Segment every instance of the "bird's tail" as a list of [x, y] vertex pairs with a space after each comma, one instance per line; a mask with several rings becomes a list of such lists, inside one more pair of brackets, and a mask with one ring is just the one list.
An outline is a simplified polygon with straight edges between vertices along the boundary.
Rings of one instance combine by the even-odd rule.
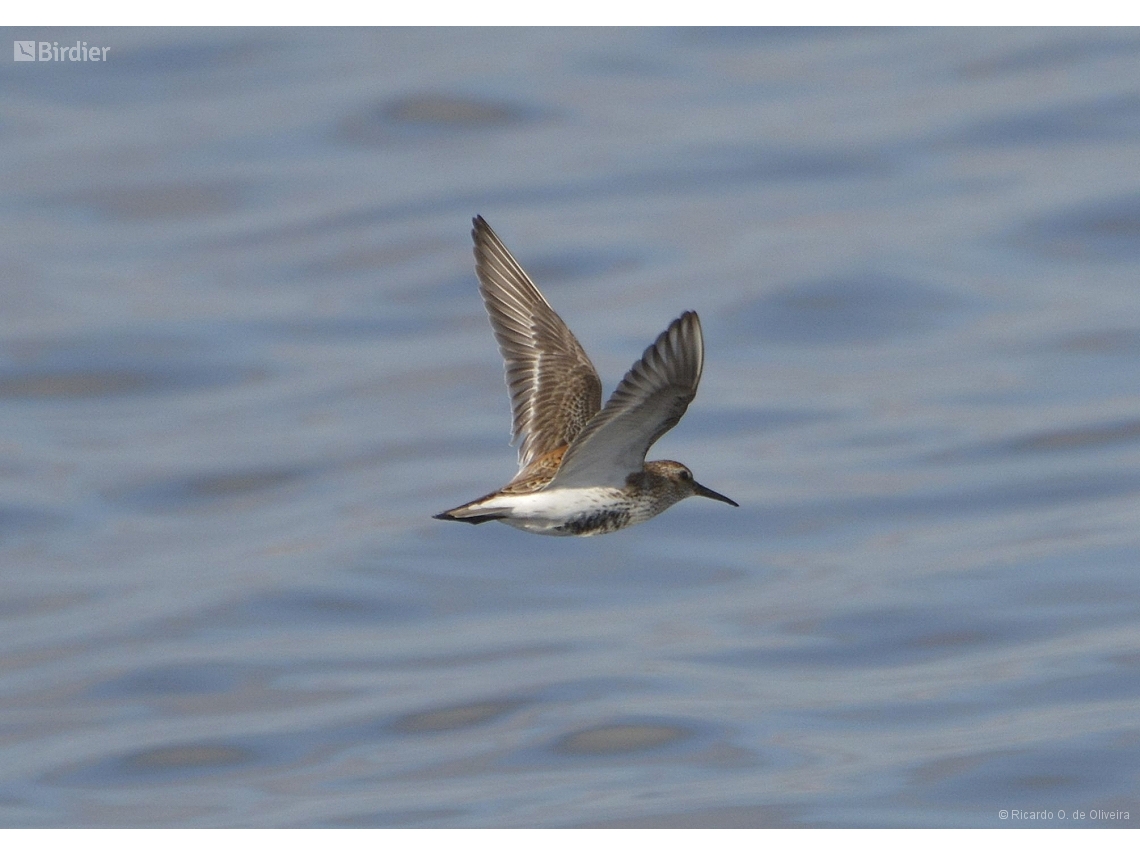
[[434, 519], [456, 521], [477, 524], [506, 518], [507, 513], [496, 513], [493, 508], [477, 507], [484, 500], [480, 499], [433, 516]]

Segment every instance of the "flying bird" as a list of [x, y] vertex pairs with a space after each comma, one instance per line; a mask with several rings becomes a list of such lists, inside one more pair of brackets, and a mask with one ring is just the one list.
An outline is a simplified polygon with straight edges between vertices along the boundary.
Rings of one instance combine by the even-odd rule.
[[519, 472], [505, 487], [433, 517], [476, 524], [495, 520], [536, 534], [588, 536], [616, 531], [650, 519], [688, 496], [702, 496], [736, 506], [736, 502], [696, 482], [688, 466], [669, 460], [645, 461], [649, 447], [678, 423], [695, 395], [702, 372], [704, 347], [698, 314], [688, 310], [670, 324], [626, 374], [603, 408], [601, 404], [601, 379], [580, 344], [486, 221], [477, 215], [472, 233], [480, 290], [504, 361], [512, 408], [513, 442], [519, 442]]

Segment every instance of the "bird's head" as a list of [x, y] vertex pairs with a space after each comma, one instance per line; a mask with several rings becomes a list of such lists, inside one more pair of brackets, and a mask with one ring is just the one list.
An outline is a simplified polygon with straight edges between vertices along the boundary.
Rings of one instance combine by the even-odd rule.
[[726, 503], [739, 508], [738, 503], [696, 482], [690, 469], [679, 462], [668, 460], [660, 460], [645, 463], [646, 470], [659, 477], [667, 480], [678, 495], [678, 500], [690, 496], [701, 496]]

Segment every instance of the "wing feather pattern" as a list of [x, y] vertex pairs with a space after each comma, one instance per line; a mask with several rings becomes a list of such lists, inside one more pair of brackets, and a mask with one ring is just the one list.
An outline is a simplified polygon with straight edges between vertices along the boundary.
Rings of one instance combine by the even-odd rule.
[[601, 384], [597, 371], [568, 327], [552, 308], [485, 220], [479, 215], [473, 221], [474, 252], [481, 293], [504, 361], [512, 411], [512, 442], [519, 442], [519, 467], [522, 472], [534, 460], [572, 442], [601, 407]]
[[629, 474], [641, 471], [648, 450], [658, 439], [679, 422], [696, 393], [703, 366], [703, 337], [697, 313], [689, 311], [683, 314], [669, 325], [627, 373], [603, 409], [591, 419], [566, 451], [559, 470], [547, 488], [602, 486], [624, 487]]

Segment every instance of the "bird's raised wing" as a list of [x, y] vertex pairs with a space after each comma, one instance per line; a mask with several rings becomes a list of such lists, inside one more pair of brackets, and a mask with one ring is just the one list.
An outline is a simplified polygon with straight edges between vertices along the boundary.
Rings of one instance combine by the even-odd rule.
[[521, 439], [519, 461], [520, 472], [534, 459], [572, 442], [601, 407], [601, 383], [596, 370], [569, 328], [548, 304], [535, 285], [485, 220], [479, 215], [473, 219], [474, 252], [481, 293], [506, 367], [506, 379], [512, 404], [512, 443]]
[[565, 453], [560, 469], [546, 488], [601, 486], [624, 487], [629, 474], [640, 471], [649, 448], [680, 420], [696, 393], [703, 366], [703, 338], [698, 316], [693, 312], [686, 312], [671, 323], [627, 373], [603, 409], [591, 419]]

